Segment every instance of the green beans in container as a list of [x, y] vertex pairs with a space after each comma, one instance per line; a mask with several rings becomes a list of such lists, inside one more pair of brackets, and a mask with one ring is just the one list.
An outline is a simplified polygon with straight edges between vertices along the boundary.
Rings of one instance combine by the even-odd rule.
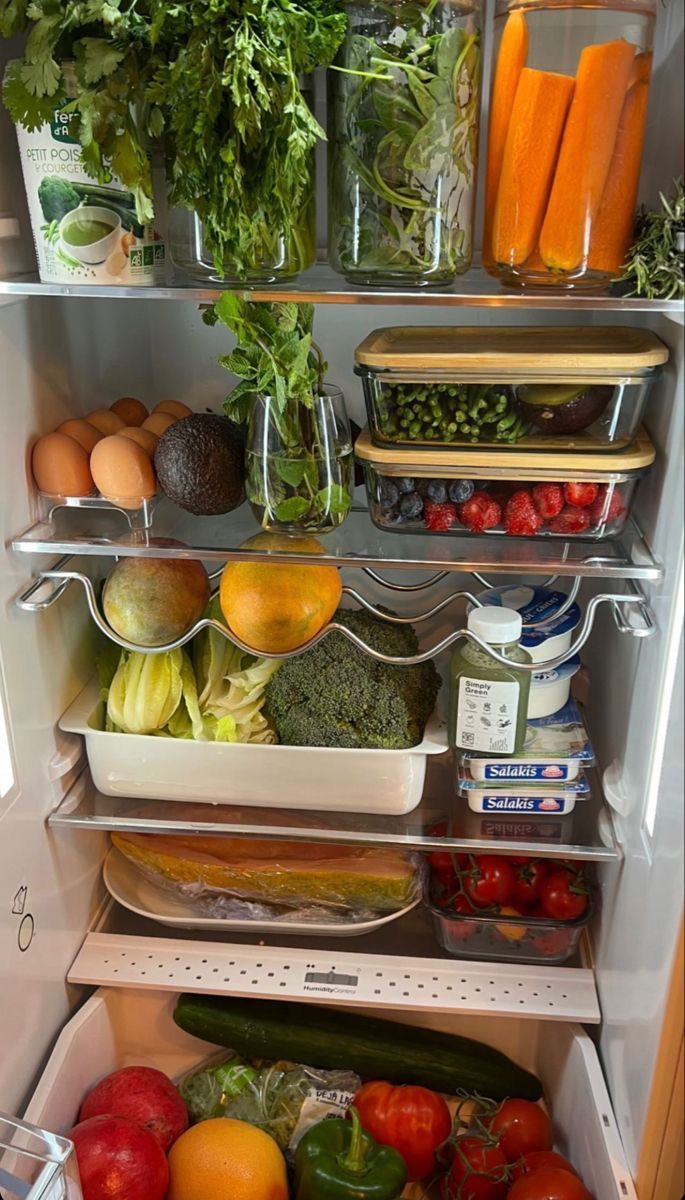
[[370, 431], [376, 446], [479, 447], [505, 450], [517, 445], [534, 452], [627, 450], [635, 441], [653, 379], [669, 356], [666, 346], [650, 331], [625, 327], [425, 327], [384, 328], [371, 333], [355, 351], [355, 372], [362, 378]]

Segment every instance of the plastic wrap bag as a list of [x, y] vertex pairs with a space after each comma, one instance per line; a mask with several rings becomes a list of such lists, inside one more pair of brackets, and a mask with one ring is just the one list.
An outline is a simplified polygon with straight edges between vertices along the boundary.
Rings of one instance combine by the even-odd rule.
[[234, 1056], [215, 1059], [186, 1075], [179, 1083], [179, 1090], [187, 1106], [192, 1123], [223, 1116], [244, 1121], [262, 1129], [273, 1137], [282, 1150], [293, 1150], [300, 1138], [309, 1127], [328, 1116], [340, 1116], [347, 1110], [362, 1081], [352, 1072], [338, 1070], [329, 1072], [285, 1062], [266, 1064], [256, 1060], [253, 1064]]
[[111, 839], [119, 851], [151, 881], [168, 889], [203, 913], [216, 917], [245, 916], [245, 910], [235, 912], [234, 901], [258, 907], [250, 915], [287, 920], [306, 913], [309, 920], [363, 920], [402, 910], [422, 896], [423, 864], [421, 856], [389, 848], [367, 848], [289, 841], [117, 833]]

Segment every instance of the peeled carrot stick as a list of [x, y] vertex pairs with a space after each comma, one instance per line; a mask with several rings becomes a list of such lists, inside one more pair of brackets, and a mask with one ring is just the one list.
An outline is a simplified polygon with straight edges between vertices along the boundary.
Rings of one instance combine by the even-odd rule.
[[591, 232], [589, 263], [591, 269], [617, 275], [623, 264], [632, 239], [640, 174], [641, 159], [646, 126], [649, 94], [649, 83], [652, 55], [646, 52], [635, 57], [629, 86], [623, 106], [613, 155], [599, 211]]
[[548, 200], [564, 126], [574, 90], [574, 79], [569, 76], [523, 68], [512, 111], [503, 159], [492, 230], [492, 248], [495, 261], [502, 264], [519, 265], [525, 262], [536, 247]]
[[560, 150], [558, 163], [540, 238], [540, 253], [550, 270], [570, 272], [580, 267], [586, 262], [592, 225], [598, 212], [607, 178], [634, 56], [634, 46], [622, 38], [611, 42], [586, 47], [580, 55], [575, 91]]
[[491, 93], [489, 123], [488, 152], [486, 176], [486, 188], [483, 260], [492, 264], [491, 233], [498, 188], [508, 128], [519, 79], [527, 59], [529, 38], [527, 22], [523, 11], [514, 11], [508, 17], [503, 31]]

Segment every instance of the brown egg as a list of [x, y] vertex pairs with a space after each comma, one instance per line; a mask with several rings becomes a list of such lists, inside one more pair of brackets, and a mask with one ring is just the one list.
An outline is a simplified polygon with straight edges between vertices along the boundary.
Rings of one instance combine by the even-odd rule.
[[104, 435], [93, 425], [82, 419], [70, 419], [57, 426], [57, 432], [62, 433], [70, 437], [79, 443], [88, 454], [89, 454], [97, 443]]
[[142, 428], [150, 430], [159, 437], [165, 432], [168, 427], [176, 422], [179, 418], [171, 414], [160, 412], [154, 412], [144, 422]]
[[108, 436], [114, 435], [128, 423], [109, 409], [101, 408], [95, 410], [87, 415], [85, 419], [90, 424], [94, 425], [103, 435]]
[[142, 447], [151, 459], [153, 458], [159, 439], [151, 430], [140, 427], [126, 427], [120, 431], [119, 436], [128, 438]]
[[156, 479], [150, 459], [144, 448], [129, 438], [116, 435], [105, 438], [99, 442], [92, 453], [90, 466], [95, 483], [102, 496], [113, 503], [127, 509], [138, 509], [144, 500], [152, 497], [156, 491]]
[[110, 410], [118, 415], [128, 427], [135, 426], [140, 426], [149, 414], [145, 405], [137, 399], [130, 397], [122, 397], [114, 402], [110, 407]]
[[88, 495], [94, 491], [94, 484], [89, 465], [89, 456], [85, 449], [76, 441], [62, 432], [53, 432], [37, 440], [32, 452], [32, 470], [37, 487], [43, 492], [59, 496], [77, 496]]
[[181, 402], [173, 400], [165, 400], [156, 405], [153, 410], [153, 413], [161, 412], [170, 414], [179, 419], [191, 415], [192, 411], [189, 407]]

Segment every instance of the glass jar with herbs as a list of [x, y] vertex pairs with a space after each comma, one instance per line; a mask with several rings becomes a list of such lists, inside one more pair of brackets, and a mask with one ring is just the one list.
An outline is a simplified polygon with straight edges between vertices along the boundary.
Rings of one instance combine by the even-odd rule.
[[329, 258], [336, 270], [356, 284], [417, 287], [448, 283], [470, 266], [476, 180], [481, 74], [480, 0], [347, 0], [348, 32], [330, 76]]

